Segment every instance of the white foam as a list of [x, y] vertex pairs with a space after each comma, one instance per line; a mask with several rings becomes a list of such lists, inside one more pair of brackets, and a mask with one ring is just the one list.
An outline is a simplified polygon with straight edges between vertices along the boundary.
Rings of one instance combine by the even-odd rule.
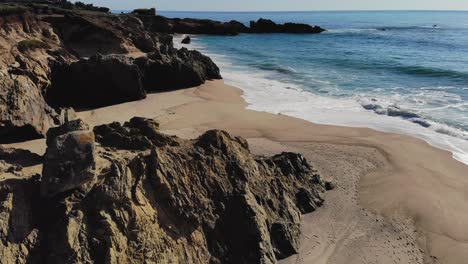
[[244, 92], [243, 97], [249, 105], [248, 109], [292, 116], [316, 123], [354, 127], [365, 127], [385, 132], [392, 132], [416, 137], [424, 140], [435, 147], [452, 152], [455, 159], [468, 165], [468, 141], [450, 135], [460, 132], [446, 125], [431, 122], [431, 129], [425, 128], [419, 125], [400, 118], [375, 114], [374, 112], [363, 109], [358, 97], [342, 98], [325, 97], [305, 91], [298, 85], [286, 83], [268, 78], [260, 71], [255, 72], [247, 71], [241, 67], [233, 65], [226, 56], [211, 53], [204, 46], [198, 44], [190, 44], [190, 48], [195, 48], [201, 50], [213, 59], [222, 70], [222, 74], [226, 83], [241, 88]]
[[[455, 130], [447, 125], [431, 123], [432, 127], [440, 132], [435, 131], [396, 117], [378, 115], [370, 111], [363, 109], [360, 103], [352, 98], [346, 99], [339, 99], [315, 95], [309, 92], [304, 91], [294, 85], [282, 83], [278, 81], [262, 78], [262, 74], [248, 74], [236, 72], [232, 72], [228, 71], [224, 71], [225, 82], [243, 89], [245, 100], [250, 104], [248, 108], [254, 110], [287, 115], [303, 119], [320, 124], [339, 125], [353, 127], [366, 127], [381, 131], [398, 133], [417, 137], [440, 149], [451, 151], [454, 158], [468, 165], [468, 141], [455, 137], [449, 135]], [[291, 87], [290, 89], [283, 88], [286, 86]]]

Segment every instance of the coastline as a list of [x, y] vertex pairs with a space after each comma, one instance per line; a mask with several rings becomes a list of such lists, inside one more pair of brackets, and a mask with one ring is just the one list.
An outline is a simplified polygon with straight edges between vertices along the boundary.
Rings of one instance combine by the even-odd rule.
[[[213, 59], [220, 68], [225, 82], [230, 85], [237, 87], [242, 87], [244, 100], [249, 104], [247, 109], [278, 114], [283, 114], [302, 119], [318, 124], [331, 125], [358, 128], [369, 128], [384, 132], [401, 134], [420, 139], [437, 148], [451, 152], [454, 159], [468, 165], [468, 144], [466, 140], [466, 133], [462, 129], [421, 116], [419, 112], [404, 107], [398, 108], [399, 103], [395, 103], [396, 109], [401, 112], [391, 114], [385, 113], [387, 107], [392, 108], [391, 100], [380, 95], [366, 96], [358, 93], [357, 97], [344, 97], [328, 96], [309, 91], [306, 86], [287, 79], [283, 81], [272, 77], [268, 72], [261, 69], [254, 69], [250, 71], [245, 71], [249, 68], [241, 63], [233, 61], [233, 54], [228, 55], [210, 47], [195, 35], [191, 35], [193, 43], [187, 44], [181, 44], [183, 35], [175, 35], [174, 43], [177, 48], [185, 47], [189, 49], [199, 50]], [[281, 68], [283, 70], [295, 72], [295, 68]], [[427, 99], [414, 98], [415, 101]], [[411, 119], [407, 116], [417, 116]], [[432, 91], [425, 91], [430, 95]]]
[[[402, 135], [381, 132], [370, 129], [320, 125], [292, 117], [248, 110], [240, 89], [225, 84], [221, 81], [211, 81], [197, 88], [148, 95], [147, 99], [78, 113], [79, 117], [92, 126], [116, 121], [123, 122], [134, 116], [152, 117], [159, 122], [163, 132], [186, 138], [192, 138], [209, 129], [224, 129], [235, 135], [247, 138], [254, 153], [263, 154], [291, 150], [303, 153], [313, 165], [318, 167], [323, 177], [336, 179], [338, 186], [337, 190], [326, 194], [326, 204], [316, 212], [303, 218], [303, 235], [300, 253], [282, 263], [326, 263], [329, 259], [336, 263], [362, 263], [376, 259], [380, 263], [391, 263], [397, 261], [407, 263], [420, 263], [423, 257], [425, 262], [459, 263], [468, 257], [468, 246], [464, 243], [468, 238], [464, 224], [468, 219], [468, 180], [465, 176], [468, 167], [452, 158], [450, 152], [435, 148], [421, 140]], [[39, 153], [45, 148], [43, 139], [8, 146], [31, 149]]]

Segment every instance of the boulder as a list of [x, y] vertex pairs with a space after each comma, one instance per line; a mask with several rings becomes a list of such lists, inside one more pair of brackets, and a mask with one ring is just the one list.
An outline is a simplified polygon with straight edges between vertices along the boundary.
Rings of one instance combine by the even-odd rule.
[[191, 37], [190, 36], [186, 36], [181, 42], [183, 44], [190, 44], [191, 42]]
[[94, 133], [89, 131], [84, 131], [88, 126], [79, 120], [54, 129], [48, 133], [47, 148], [44, 160], [41, 182], [41, 194], [44, 196], [53, 196], [68, 191], [79, 188], [85, 188], [91, 184], [95, 180], [96, 158]]
[[149, 92], [155, 92], [194, 87], [203, 84], [206, 80], [221, 79], [220, 71], [216, 64], [208, 57], [203, 55], [197, 51], [183, 48], [179, 50], [172, 50], [170, 54], [162, 54], [156, 53], [150, 54], [146, 57], [138, 58], [136, 62], [140, 69], [143, 75], [143, 87]]

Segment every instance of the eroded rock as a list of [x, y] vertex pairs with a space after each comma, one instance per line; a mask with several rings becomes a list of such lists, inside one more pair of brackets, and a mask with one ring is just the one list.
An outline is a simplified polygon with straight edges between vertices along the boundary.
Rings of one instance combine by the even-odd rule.
[[[177, 89], [200, 85], [206, 80], [222, 78], [215, 64], [208, 58], [197, 52], [185, 50], [179, 51], [173, 47], [172, 36], [165, 33], [163, 28], [150, 28], [142, 21], [146, 16], [106, 14], [101, 12], [84, 12], [78, 9], [65, 10], [52, 5], [35, 5], [16, 3], [2, 3], [6, 10], [0, 17], [0, 143], [9, 143], [44, 137], [49, 128], [60, 125], [70, 120], [68, 113], [59, 107], [90, 108], [136, 100], [144, 98], [147, 90], [154, 91]], [[134, 61], [138, 57], [147, 62], [139, 64]]]
[[[134, 118], [123, 125], [117, 123], [94, 128], [98, 143], [95, 147], [90, 133], [80, 120], [50, 131], [42, 178], [34, 178], [22, 183], [16, 181], [0, 182], [0, 218], [17, 220], [23, 231], [10, 231], [5, 224], [0, 231], [0, 251], [11, 260], [18, 259], [18, 263], [26, 263], [27, 258], [41, 260], [47, 263], [227, 263], [272, 263], [296, 253], [299, 247], [301, 214], [313, 211], [323, 203], [324, 184], [316, 171], [298, 154], [284, 153], [271, 157], [256, 157], [251, 154], [246, 140], [219, 130], [208, 131], [195, 140], [183, 140], [161, 134], [155, 121], [144, 118]], [[143, 143], [132, 149], [133, 142], [125, 142], [131, 135]]]
[[61, 127], [54, 129], [48, 133], [47, 146], [44, 162], [41, 181], [41, 194], [44, 196], [51, 196], [78, 188], [85, 188], [95, 181], [96, 171], [95, 173], [96, 165], [95, 140], [94, 133], [90, 131], [85, 131], [88, 126], [79, 120], [78, 121], [67, 123]]
[[313, 34], [320, 33], [326, 30], [318, 26], [313, 26], [306, 24], [292, 23], [278, 24], [268, 19], [258, 19], [260, 20], [250, 22], [250, 29], [252, 33], [290, 33]]
[[146, 98], [146, 92], [143, 88], [142, 83], [142, 77], [138, 68], [129, 57], [118, 55], [95, 55], [88, 59], [84, 59], [70, 64], [57, 66], [53, 71], [52, 80], [52, 85], [47, 92], [47, 101], [54, 106], [89, 107], [94, 107], [103, 106], [138, 100]]

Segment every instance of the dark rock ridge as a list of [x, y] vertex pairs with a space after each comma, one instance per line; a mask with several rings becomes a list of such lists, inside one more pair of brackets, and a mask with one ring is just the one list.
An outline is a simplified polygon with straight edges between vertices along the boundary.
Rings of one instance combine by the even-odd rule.
[[271, 20], [267, 19], [260, 19], [257, 21], [250, 21], [250, 29], [251, 33], [290, 33], [311, 34], [320, 33], [326, 31], [322, 28], [317, 26], [311, 26], [306, 24], [290, 23], [281, 24], [277, 24]]
[[95, 107], [116, 104], [128, 101], [133, 101], [142, 99], [146, 97], [146, 92], [143, 87], [141, 75], [138, 66], [134, 64], [132, 59], [123, 55], [95, 55], [88, 59], [84, 59], [69, 64], [61, 65], [52, 71], [52, 86], [48, 89], [46, 98], [50, 105], [55, 106], [88, 107]]
[[176, 89], [199, 85], [208, 80], [221, 78], [218, 67], [207, 57], [195, 51], [178, 50], [173, 47], [172, 35], [164, 33], [164, 29], [148, 28], [139, 16], [131, 14], [120, 15], [76, 9], [63, 9], [54, 5], [40, 4], [12, 4], [0, 3], [0, 144], [43, 137], [49, 128], [62, 124], [66, 121], [61, 107], [95, 107], [136, 100], [144, 98], [147, 92], [156, 92], [161, 90]]
[[250, 21], [250, 28], [238, 21], [233, 20], [228, 22], [223, 22], [206, 19], [202, 19], [186, 18], [182, 19], [178, 18], [168, 18], [161, 16], [139, 16], [149, 29], [160, 32], [186, 34], [197, 34], [220, 35], [237, 35], [241, 33], [281, 33], [304, 34], [316, 34], [326, 31], [323, 28], [306, 24], [291, 23], [279, 24], [267, 19], [260, 19], [257, 21]]
[[94, 134], [82, 121], [74, 121], [50, 132], [41, 176], [29, 176], [0, 181], [0, 251], [3, 263], [177, 263], [268, 264], [297, 253], [299, 247], [301, 214], [312, 212], [324, 202], [321, 196], [325, 185], [313, 167], [299, 154], [284, 153], [270, 157], [252, 156], [246, 140], [218, 130], [209, 131], [194, 140], [185, 140], [160, 134], [157, 122], [143, 118], [134, 118], [123, 125], [115, 123], [94, 128]]

